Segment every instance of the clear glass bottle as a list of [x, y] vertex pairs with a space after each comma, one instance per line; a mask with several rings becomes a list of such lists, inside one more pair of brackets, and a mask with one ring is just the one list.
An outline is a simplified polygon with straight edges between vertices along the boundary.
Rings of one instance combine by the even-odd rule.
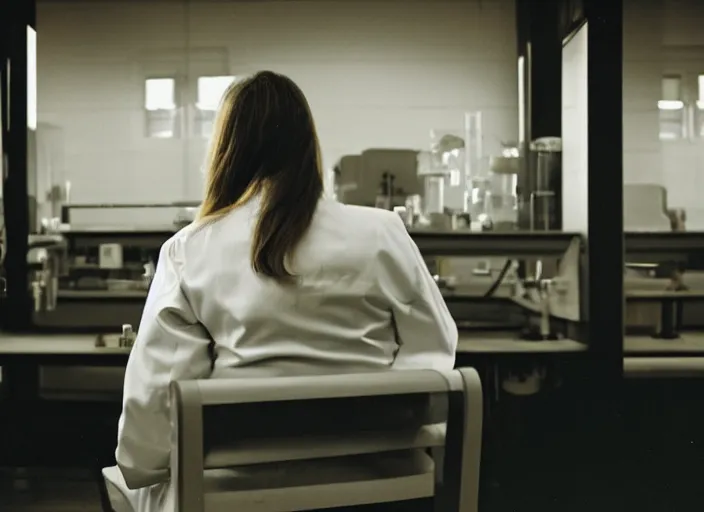
[[431, 144], [431, 154], [432, 166], [438, 176], [442, 175], [444, 183], [444, 208], [452, 212], [462, 212], [464, 208], [464, 198], [465, 182], [464, 178], [465, 156], [465, 143], [462, 130], [433, 129], [430, 134]]
[[418, 153], [417, 162], [417, 174], [423, 179], [424, 185], [424, 191], [422, 205], [422, 215], [427, 218], [434, 214], [443, 214], [445, 206], [445, 173], [439, 165], [434, 154], [430, 151], [422, 151]]
[[518, 174], [520, 170], [520, 152], [516, 146], [508, 144], [503, 147], [501, 155], [490, 158], [490, 166], [491, 214], [494, 222], [495, 228], [499, 230], [511, 230], [516, 228], [518, 220], [518, 199], [517, 194]]
[[472, 230], [484, 230], [490, 227], [493, 223], [491, 216], [492, 212], [491, 185], [488, 173], [487, 164], [483, 154], [483, 137], [482, 112], [467, 112], [465, 116], [465, 182], [466, 186], [465, 199], [465, 211], [470, 214]]

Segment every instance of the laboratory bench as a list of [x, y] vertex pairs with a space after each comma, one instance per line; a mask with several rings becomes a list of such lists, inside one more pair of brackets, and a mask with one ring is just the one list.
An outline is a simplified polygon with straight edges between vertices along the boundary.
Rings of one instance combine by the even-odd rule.
[[[129, 349], [110, 346], [97, 346], [98, 334], [0, 334], [0, 366], [2, 370], [2, 395], [7, 400], [18, 402], [36, 401], [42, 398], [78, 401], [120, 401], [123, 369], [129, 356]], [[476, 366], [488, 383], [484, 387], [493, 394], [497, 394], [493, 387], [506, 364], [553, 360], [577, 355], [586, 351], [586, 345], [570, 340], [561, 340], [537, 342], [517, 340], [513, 333], [499, 330], [473, 331], [462, 330], [459, 337], [457, 361], [458, 366]]]
[[[0, 334], [0, 364], [5, 397], [10, 399], [35, 400], [39, 394], [39, 368], [48, 368], [47, 372], [64, 371], [66, 366], [97, 369], [111, 367], [117, 372], [125, 365], [129, 355], [128, 348], [97, 346], [98, 334]], [[485, 386], [495, 394], [492, 388], [503, 368], [525, 365], [537, 365], [568, 364], [572, 361], [581, 359], [588, 350], [586, 345], [570, 339], [542, 341], [529, 341], [517, 339], [514, 332], [491, 329], [483, 330], [460, 330], [457, 354], [457, 366], [476, 366], [485, 380]], [[704, 377], [704, 334], [684, 332], [680, 339], [661, 340], [646, 336], [627, 336], [624, 341], [625, 370], [643, 376], [646, 367], [657, 373], [658, 366], [670, 374], [678, 372], [678, 368], [688, 374], [698, 370]], [[108, 391], [97, 384], [100, 374], [95, 372], [98, 391]], [[119, 391], [119, 384], [114, 391]]]
[[627, 335], [624, 339], [624, 375], [630, 379], [704, 379], [704, 333], [693, 331], [680, 333], [679, 337], [675, 339], [659, 339], [649, 336], [637, 336]]
[[[63, 390], [62, 398], [89, 399], [93, 395], [115, 399], [121, 389], [121, 369], [125, 364], [129, 355], [129, 349], [96, 346], [97, 334], [24, 334], [20, 335], [0, 334], [0, 366], [4, 366], [3, 375], [5, 394], [18, 399], [31, 400], [39, 398], [40, 392], [45, 396], [46, 390], [39, 390], [39, 380], [40, 369], [47, 388], [52, 388], [50, 382], [64, 381], [70, 385], [59, 385], [58, 389]], [[578, 355], [586, 351], [586, 345], [570, 340], [560, 340], [539, 342], [518, 340], [512, 332], [496, 330], [461, 330], [459, 338], [457, 360], [459, 366], [476, 366], [486, 374], [498, 370], [497, 363], [501, 367], [512, 362], [547, 361]], [[71, 389], [69, 380], [79, 383], [75, 389]], [[70, 373], [66, 367], [72, 367], [76, 370]], [[91, 394], [86, 381], [90, 381]]]
[[704, 357], [704, 332], [685, 332], [680, 333], [679, 337], [675, 339], [658, 339], [651, 336], [638, 336], [626, 335], [624, 339], [624, 356], [637, 356], [641, 355], [654, 356], [675, 356], [679, 357], [690, 356], [695, 356]]
[[[2, 395], [5, 400], [12, 402], [32, 402], [40, 399], [40, 373], [43, 368], [81, 367], [87, 368], [124, 367], [129, 355], [129, 349], [116, 347], [96, 347], [98, 335], [78, 334], [0, 334], [0, 368], [2, 368]], [[89, 399], [90, 395], [84, 397]]]
[[458, 354], [567, 354], [585, 352], [588, 348], [585, 344], [569, 339], [534, 341], [517, 339], [515, 332], [496, 330], [460, 330], [457, 350]]
[[[114, 367], [113, 373], [126, 364], [130, 349], [114, 347], [97, 346], [98, 334], [0, 334], [0, 365], [3, 369], [3, 378], [6, 397], [30, 400], [38, 398], [40, 368], [45, 369], [45, 373], [62, 372], [67, 375], [64, 367], [80, 367], [83, 374], [90, 368]], [[570, 340], [560, 340], [539, 342], [518, 340], [512, 332], [496, 330], [462, 330], [458, 341], [458, 365], [482, 365], [486, 362], [496, 363], [516, 360], [547, 359], [551, 356], [568, 356], [586, 352], [586, 345]], [[109, 391], [100, 385], [100, 373], [93, 372], [95, 379], [90, 381], [100, 391]], [[85, 388], [85, 381], [79, 388]], [[115, 391], [122, 387], [118, 384]]]
[[[461, 330], [457, 358], [458, 366], [474, 366], [481, 372], [486, 392], [486, 417], [482, 477], [483, 500], [495, 510], [514, 510], [527, 503], [563, 503], [563, 509], [570, 509], [569, 496], [579, 494], [582, 485], [579, 481], [603, 470], [604, 460], [595, 460], [593, 454], [599, 452], [591, 440], [600, 429], [601, 405], [589, 397], [589, 390], [583, 384], [597, 378], [583, 357], [588, 351], [586, 345], [570, 340], [533, 342], [517, 340], [514, 333], [496, 330]], [[5, 402], [16, 420], [0, 426], [9, 459], [28, 461], [44, 466], [55, 464], [110, 465], [114, 447], [120, 404], [119, 391], [109, 400], [93, 400], [90, 394], [82, 393], [72, 398], [65, 394], [50, 400], [40, 400], [38, 381], [39, 368], [74, 366], [95, 368], [96, 373], [110, 366], [117, 375], [128, 359], [129, 349], [96, 346], [96, 334], [48, 334], [20, 335], [0, 334], [0, 363], [16, 404], [23, 403], [23, 412]], [[653, 468], [650, 472], [633, 467], [640, 482], [648, 482], [648, 491], [662, 485], [653, 480], [656, 473], [664, 480], [667, 474], [657, 466], [663, 461], [674, 465], [676, 455], [687, 459], [683, 467], [691, 468], [694, 455], [685, 445], [696, 438], [692, 428], [680, 423], [687, 421], [704, 426], [704, 415], [672, 408], [666, 393], [676, 392], [693, 407], [700, 382], [641, 379], [629, 382], [627, 428], [632, 444], [637, 442], [646, 453], [634, 446], [631, 456], [638, 466]], [[658, 340], [647, 338], [629, 338], [626, 342], [627, 359], [648, 359], [656, 364], [662, 356], [691, 355], [700, 346], [704, 368], [704, 340], [686, 336], [681, 340]], [[512, 373], [529, 372], [536, 366], [547, 369], [547, 375], [558, 375], [561, 379], [548, 379], [539, 393], [524, 395], [508, 392], [501, 382]], [[678, 467], [678, 486], [686, 492], [686, 472]], [[84, 387], [96, 385], [98, 378], [82, 377]], [[36, 407], [28, 407], [26, 400], [35, 401]], [[661, 432], [669, 441], [659, 441]], [[671, 418], [680, 418], [674, 425]]]
[[[559, 367], [562, 373], [570, 373], [571, 365], [579, 366], [587, 349], [584, 345], [570, 340], [535, 342], [517, 340], [512, 332], [493, 330], [461, 330], [457, 360], [458, 366], [471, 365], [481, 371], [486, 392], [485, 445], [483, 449], [482, 484], [485, 502], [493, 510], [515, 510], [517, 497], [526, 497], [535, 503], [562, 502], [577, 492], [572, 476], [568, 477], [562, 469], [577, 457], [586, 460], [589, 456], [588, 444], [577, 442], [583, 435], [582, 430], [591, 416], [589, 400], [574, 394], [577, 387], [568, 381], [563, 387], [551, 386], [534, 396], [514, 396], [502, 390], [500, 377], [517, 367], [530, 369], [536, 364]], [[40, 370], [53, 367], [67, 375], [71, 373], [65, 366], [80, 366], [82, 389], [94, 387], [99, 379], [90, 377], [109, 367], [115, 375], [112, 385], [116, 385], [129, 353], [128, 349], [96, 347], [96, 335], [83, 334], [9, 335], [0, 335], [0, 361], [15, 404], [21, 403], [26, 412], [4, 427], [9, 433], [0, 436], [0, 441], [22, 437], [32, 446], [10, 443], [8, 454], [11, 460], [30, 462], [44, 466], [70, 461], [75, 465], [111, 465], [120, 406], [119, 393], [113, 393], [110, 400], [94, 401], [88, 393], [78, 393], [78, 400], [65, 393], [48, 400], [38, 383]], [[528, 478], [519, 461], [530, 461], [532, 476]], [[547, 490], [535, 479], [558, 482]], [[591, 464], [579, 464], [578, 473], [590, 471]], [[16, 409], [6, 401], [4, 406]]]
[[52, 358], [68, 360], [85, 358], [99, 362], [119, 360], [125, 361], [129, 353], [129, 348], [97, 346], [98, 334], [6, 334], [0, 333], [0, 358], [9, 358], [21, 356], [35, 357], [39, 359]]
[[[83, 356], [99, 360], [103, 356], [113, 358], [129, 354], [129, 349], [96, 346], [97, 334], [6, 334], [0, 333], [0, 357], [20, 355], [67, 357], [79, 357]], [[514, 333], [508, 331], [494, 330], [460, 330], [458, 348], [458, 352], [479, 353], [521, 353], [536, 352], [540, 353], [563, 352], [578, 352], [587, 350], [585, 345], [569, 339], [536, 342], [517, 339]]]
[[[96, 347], [97, 334], [0, 334], [0, 365], [3, 369], [4, 392], [20, 399], [37, 399], [39, 368], [59, 368], [68, 366], [86, 368], [114, 367], [116, 371], [126, 364], [130, 349], [114, 347]], [[538, 364], [577, 359], [588, 350], [587, 345], [568, 339], [535, 342], [517, 339], [514, 332], [497, 330], [460, 330], [457, 358], [458, 366], [476, 366], [489, 381], [485, 385], [490, 389], [497, 376], [488, 374], [496, 372], [507, 365], [533, 363]], [[658, 368], [668, 376], [681, 371], [683, 377], [697, 371], [704, 376], [704, 334], [684, 332], [680, 338], [672, 340], [661, 340], [646, 336], [627, 336], [624, 341], [625, 370], [643, 376], [646, 368], [658, 377]], [[77, 398], [90, 398], [90, 394], [79, 394]]]

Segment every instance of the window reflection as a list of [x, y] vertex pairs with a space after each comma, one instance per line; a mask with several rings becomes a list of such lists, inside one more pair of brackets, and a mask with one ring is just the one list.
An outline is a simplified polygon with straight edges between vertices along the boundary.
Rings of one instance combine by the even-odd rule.
[[[429, 130], [440, 126], [464, 136], [464, 113], [482, 112], [484, 133], [481, 150], [487, 174], [490, 157], [502, 157], [503, 143], [517, 141], [516, 71], [515, 24], [514, 2], [490, 2], [486, 7], [475, 2], [409, 2], [400, 18], [397, 2], [335, 2], [335, 9], [325, 9], [323, 23], [317, 2], [270, 3], [154, 1], [126, 2], [117, 8], [109, 2], [38, 2], [39, 123], [56, 128], [62, 147], [59, 172], [42, 167], [43, 177], [51, 174], [54, 186], [71, 181], [71, 202], [164, 202], [200, 199], [203, 187], [202, 168], [217, 107], [226, 88], [237, 78], [267, 68], [294, 78], [308, 98], [321, 136], [321, 154], [328, 186], [332, 187], [332, 170], [338, 162], [354, 160], [370, 149], [392, 149], [396, 153], [373, 153], [362, 173], [341, 173], [339, 188], [356, 191], [345, 199], [374, 205], [383, 172], [416, 179], [417, 159], [408, 153], [430, 149]], [[97, 213], [76, 213], [71, 222], [88, 225], [154, 225], [156, 216], [106, 209]], [[464, 168], [455, 169], [447, 179], [458, 192], [458, 211], [463, 214]], [[157, 222], [167, 224], [172, 220], [165, 215]]]
[[172, 138], [176, 137], [176, 82], [174, 78], [153, 78], [145, 80], [145, 105], [144, 105], [146, 116], [146, 136], [152, 138]]
[[662, 78], [662, 89], [661, 100], [658, 101], [658, 105], [660, 125], [660, 140], [674, 140], [682, 138], [686, 136], [685, 113], [685, 106], [682, 100], [682, 78], [679, 76], [667, 76]]
[[196, 127], [196, 134], [207, 139], [211, 135], [216, 111], [225, 92], [235, 79], [235, 76], [202, 76], [197, 79]]

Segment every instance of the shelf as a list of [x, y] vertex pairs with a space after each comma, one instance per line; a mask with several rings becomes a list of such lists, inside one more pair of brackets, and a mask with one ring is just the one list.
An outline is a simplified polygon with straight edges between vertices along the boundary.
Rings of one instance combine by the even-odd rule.
[[685, 254], [699, 251], [704, 252], [704, 232], [630, 232], [625, 234], [625, 250], [626, 254], [641, 254], [645, 253], [672, 254], [681, 253]]
[[[424, 256], [495, 256], [528, 257], [558, 255], [566, 251], [572, 239], [582, 235], [565, 232], [530, 232], [526, 231], [506, 232], [447, 232], [416, 230], [409, 231]], [[704, 252], [704, 232], [631, 232], [625, 234], [625, 253], [630, 254], [650, 254], [685, 255], [695, 252]]]
[[154, 250], [158, 250], [165, 242], [175, 234], [176, 228], [167, 228], [161, 229], [140, 230], [124, 228], [120, 229], [88, 230], [73, 230], [63, 233], [67, 239], [72, 250], [83, 248], [95, 248], [102, 244], [119, 244], [127, 247]]
[[575, 237], [582, 238], [580, 234], [564, 232], [441, 232], [435, 231], [409, 230], [411, 236], [424, 256], [495, 256], [528, 257], [559, 255], [564, 254]]
[[59, 290], [57, 293], [58, 298], [62, 300], [72, 300], [76, 301], [95, 300], [110, 300], [121, 299], [130, 300], [134, 299], [145, 300], [147, 296], [147, 290], [111, 290]]

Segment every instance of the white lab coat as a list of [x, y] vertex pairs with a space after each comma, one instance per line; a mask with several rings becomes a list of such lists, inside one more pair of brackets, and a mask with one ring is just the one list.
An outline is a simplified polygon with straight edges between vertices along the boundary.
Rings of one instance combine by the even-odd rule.
[[163, 246], [125, 375], [123, 410], [120, 418], [116, 459], [135, 510], [142, 512], [167, 511], [171, 509], [164, 501], [170, 450], [170, 434], [168, 388], [170, 381], [205, 378], [224, 373], [230, 376], [311, 374], [428, 368], [445, 370], [453, 368], [458, 331], [435, 282], [398, 215], [384, 210], [344, 205], [329, 199], [321, 199], [312, 223], [288, 267], [299, 279], [296, 287], [281, 286], [252, 272], [250, 246], [259, 206], [257, 197], [216, 222], [184, 228]]

